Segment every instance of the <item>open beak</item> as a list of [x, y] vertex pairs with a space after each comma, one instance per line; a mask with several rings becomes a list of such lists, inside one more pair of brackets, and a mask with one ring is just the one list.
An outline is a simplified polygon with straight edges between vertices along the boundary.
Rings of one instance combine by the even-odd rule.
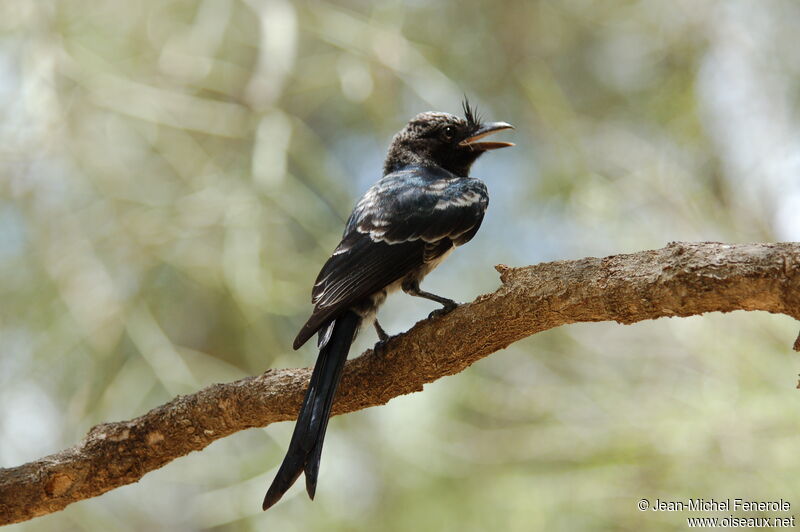
[[492, 150], [507, 147], [514, 146], [514, 144], [509, 142], [477, 142], [481, 139], [496, 132], [509, 129], [514, 129], [514, 126], [505, 122], [494, 122], [483, 124], [473, 135], [463, 140], [459, 144], [460, 146], [469, 147], [476, 150]]

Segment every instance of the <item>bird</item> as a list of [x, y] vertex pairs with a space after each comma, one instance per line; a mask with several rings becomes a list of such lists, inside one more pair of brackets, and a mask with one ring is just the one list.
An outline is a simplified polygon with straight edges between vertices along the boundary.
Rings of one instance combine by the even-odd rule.
[[379, 339], [374, 351], [381, 352], [390, 338], [376, 319], [377, 310], [389, 293], [400, 289], [407, 294], [431, 300], [443, 306], [429, 317], [445, 314], [458, 306], [454, 300], [422, 290], [419, 283], [456, 248], [470, 241], [480, 228], [489, 200], [487, 187], [481, 180], [469, 176], [473, 163], [487, 151], [513, 146], [513, 142], [483, 141], [486, 136], [514, 127], [506, 122], [483, 122], [465, 97], [462, 103], [464, 117], [442, 112], [424, 112], [415, 116], [393, 137], [384, 162], [383, 177], [373, 184], [359, 200], [346, 223], [341, 241], [321, 269], [312, 290], [313, 311], [294, 341], [293, 348], [298, 349], [316, 333], [319, 353], [297, 419], [286, 455], [263, 501], [262, 510], [272, 507], [304, 472], [308, 496], [313, 500], [316, 491], [322, 448], [334, 398], [352, 342], [363, 325], [373, 324]]

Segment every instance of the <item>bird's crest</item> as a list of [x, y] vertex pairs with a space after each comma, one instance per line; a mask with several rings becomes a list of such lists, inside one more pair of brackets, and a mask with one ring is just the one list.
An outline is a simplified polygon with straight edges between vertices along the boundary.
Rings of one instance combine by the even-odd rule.
[[470, 104], [465, 94], [462, 102], [462, 106], [465, 116], [465, 118], [470, 126], [478, 126], [481, 122], [481, 118], [478, 114], [476, 110]]

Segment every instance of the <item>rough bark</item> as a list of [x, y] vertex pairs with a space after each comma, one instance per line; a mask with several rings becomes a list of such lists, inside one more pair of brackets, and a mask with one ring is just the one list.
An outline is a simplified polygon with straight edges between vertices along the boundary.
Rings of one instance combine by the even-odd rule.
[[[800, 320], [800, 243], [727, 245], [718, 243], [673, 243], [662, 249], [608, 257], [554, 262], [519, 268], [497, 266], [503, 284], [492, 294], [484, 295], [445, 316], [417, 323], [410, 331], [392, 338], [382, 358], [369, 352], [348, 362], [333, 414], [340, 414], [388, 402], [393, 397], [422, 390], [425, 383], [462, 371], [476, 361], [523, 338], [554, 327], [577, 322], [612, 321], [625, 324], [656, 318], [738, 310], [782, 313]], [[63, 509], [70, 504], [139, 480], [144, 474], [192, 451], [200, 450], [215, 440], [241, 430], [295, 418], [311, 370], [307, 369], [283, 369], [225, 384], [216, 384], [189, 396], [180, 396], [131, 421], [102, 424], [92, 428], [84, 440], [69, 449], [17, 467], [0, 470], [0, 524], [14, 523]]]

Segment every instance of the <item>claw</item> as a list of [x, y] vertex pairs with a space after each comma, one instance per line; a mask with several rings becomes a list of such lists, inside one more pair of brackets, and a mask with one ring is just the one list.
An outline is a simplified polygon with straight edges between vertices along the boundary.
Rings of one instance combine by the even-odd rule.
[[380, 340], [374, 344], [372, 349], [374, 354], [379, 357], [383, 357], [386, 352], [389, 340]]
[[460, 305], [454, 302], [451, 304], [447, 304], [440, 308], [433, 311], [429, 314], [428, 319], [431, 319], [446, 315], [458, 307]]

